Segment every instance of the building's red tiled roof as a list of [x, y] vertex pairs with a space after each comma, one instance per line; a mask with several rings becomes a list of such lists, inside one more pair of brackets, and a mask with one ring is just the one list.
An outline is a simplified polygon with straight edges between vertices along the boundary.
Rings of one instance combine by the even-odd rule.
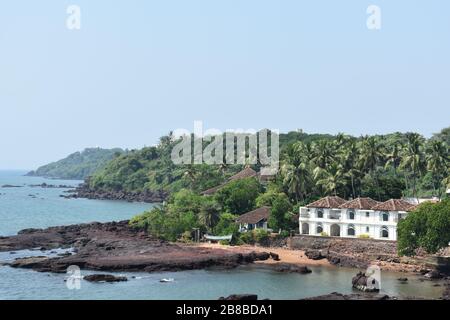
[[345, 200], [337, 196], [328, 196], [307, 205], [307, 207], [320, 208], [338, 208], [338, 207], [346, 202]]
[[270, 207], [265, 206], [244, 214], [239, 217], [236, 221], [239, 223], [255, 224], [261, 221], [262, 220], [268, 220], [270, 213]]
[[400, 199], [391, 199], [387, 201], [377, 205], [372, 208], [373, 210], [382, 211], [413, 211], [416, 207], [416, 206], [404, 200]]
[[368, 210], [372, 209], [372, 208], [377, 205], [381, 203], [370, 198], [356, 198], [356, 199], [348, 201], [343, 204], [339, 206], [339, 208], [346, 209], [351, 209]]
[[251, 168], [249, 167], [248, 167], [243, 170], [229, 178], [228, 181], [230, 181], [242, 179], [246, 178], [253, 177], [257, 176], [257, 172]]
[[223, 187], [228, 183], [232, 181], [233, 181], [246, 178], [255, 177], [257, 176], [257, 172], [251, 168], [249, 167], [243, 170], [232, 176], [224, 183], [215, 187], [209, 189], [202, 192], [200, 193], [203, 195], [211, 195], [215, 193]]

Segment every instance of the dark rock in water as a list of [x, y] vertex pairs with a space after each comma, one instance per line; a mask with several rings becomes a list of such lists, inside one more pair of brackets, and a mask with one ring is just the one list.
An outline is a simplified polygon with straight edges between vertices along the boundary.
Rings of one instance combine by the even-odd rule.
[[1, 188], [20, 188], [24, 186], [13, 185], [5, 184], [4, 186], [3, 184]]
[[396, 279], [401, 282], [407, 282], [408, 280], [409, 279], [405, 277], [403, 278], [404, 277]]
[[310, 259], [315, 260], [319, 260], [327, 258], [323, 255], [322, 254], [321, 250], [307, 250], [305, 253], [306, 256]]
[[106, 274], [94, 274], [92, 275], [84, 276], [83, 279], [90, 282], [121, 282], [129, 280], [126, 277], [122, 276], [117, 276]]
[[13, 255], [17, 253], [15, 251], [11, 251], [9, 254]]
[[279, 255], [275, 253], [271, 252], [269, 253], [271, 258], [276, 261], [280, 261]]
[[221, 297], [217, 300], [222, 300], [239, 301], [251, 301], [258, 300], [258, 296], [255, 294], [235, 294], [227, 297]]
[[279, 264], [275, 266], [274, 270], [278, 272], [294, 273], [307, 274], [312, 273], [312, 270], [305, 266], [300, 266], [292, 264]]
[[379, 292], [379, 285], [376, 281], [375, 279], [366, 276], [364, 272], [359, 272], [356, 276], [352, 278], [352, 287], [360, 291], [365, 292]]
[[393, 300], [388, 295], [378, 294], [360, 294], [362, 293], [345, 295], [340, 293], [334, 292], [329, 294], [320, 296], [313, 297], [302, 299], [303, 300]]
[[49, 258], [45, 256], [37, 256], [35, 257], [31, 257], [19, 258], [10, 263], [10, 266], [14, 268], [34, 268], [41, 265], [49, 260]]
[[444, 276], [439, 272], [435, 270], [433, 270], [429, 272], [425, 274], [424, 273], [424, 277], [428, 278], [429, 279], [442, 279]]

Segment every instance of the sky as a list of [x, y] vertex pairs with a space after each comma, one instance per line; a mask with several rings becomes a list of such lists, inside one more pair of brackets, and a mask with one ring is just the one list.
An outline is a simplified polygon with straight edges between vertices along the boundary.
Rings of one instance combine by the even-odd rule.
[[[179, 128], [193, 130], [194, 120], [201, 120], [205, 129], [279, 129], [282, 133], [301, 128], [306, 132], [362, 134], [415, 131], [428, 136], [450, 125], [450, 1], [446, 0], [348, 0], [344, 1], [326, 0], [305, 1], [295, 0], [73, 0], [16, 0], [0, 2], [0, 169], [32, 169], [87, 147], [106, 147], [139, 148], [157, 143], [160, 136]], [[66, 25], [68, 5], [78, 5], [81, 10], [81, 30], [69, 30]], [[367, 26], [367, 7], [377, 5], [381, 11], [381, 30], [370, 30]]]

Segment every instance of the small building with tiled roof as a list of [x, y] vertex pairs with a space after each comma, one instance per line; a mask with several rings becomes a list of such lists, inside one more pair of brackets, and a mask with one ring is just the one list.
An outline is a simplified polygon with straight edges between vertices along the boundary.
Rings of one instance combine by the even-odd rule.
[[239, 229], [241, 232], [250, 231], [256, 229], [261, 229], [268, 230], [268, 224], [267, 224], [270, 214], [271, 207], [264, 206], [244, 214], [238, 217], [236, 221], [239, 225]]
[[250, 167], [246, 167], [246, 168], [234, 175], [227, 179], [227, 181], [217, 186], [201, 192], [201, 195], [212, 195], [222, 188], [227, 184], [230, 182], [242, 179], [254, 177], [258, 177], [258, 173]]
[[317, 236], [326, 235], [334, 237], [345, 237], [352, 238], [357, 237], [370, 238], [384, 240], [397, 240], [397, 225], [398, 221], [406, 217], [409, 212], [415, 209], [414, 205], [404, 200], [398, 199], [392, 199], [385, 202], [378, 202], [370, 198], [358, 198], [347, 201], [338, 197], [325, 197], [310, 204], [305, 207], [301, 207], [299, 211], [299, 230], [301, 234], [312, 235]]
[[247, 167], [235, 175], [234, 175], [229, 178], [228, 181], [232, 181], [246, 178], [255, 177], [258, 175], [256, 171], [249, 167]]

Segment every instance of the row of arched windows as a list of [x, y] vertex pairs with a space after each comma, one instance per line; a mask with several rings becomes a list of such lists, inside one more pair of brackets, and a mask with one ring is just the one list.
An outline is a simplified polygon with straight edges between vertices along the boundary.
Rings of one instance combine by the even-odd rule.
[[[350, 236], [355, 236], [356, 234], [356, 230], [354, 225], [353, 224], [349, 224], [347, 228], [347, 235]], [[382, 226], [381, 229], [380, 233], [380, 237], [385, 238], [389, 238], [389, 231], [387, 226]], [[320, 234], [323, 232], [324, 232], [323, 224], [321, 223], [317, 223], [316, 228], [316, 234]], [[304, 228], [304, 233], [309, 233], [309, 228]], [[304, 223], [305, 227], [307, 226]]]

